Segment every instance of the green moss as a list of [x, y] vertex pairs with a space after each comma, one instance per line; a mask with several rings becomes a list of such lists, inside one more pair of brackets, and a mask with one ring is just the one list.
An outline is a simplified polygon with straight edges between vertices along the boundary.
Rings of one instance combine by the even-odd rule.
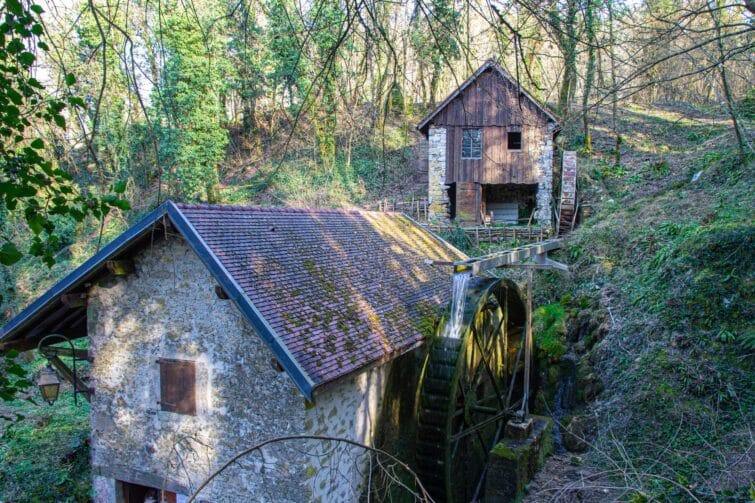
[[516, 461], [520, 459], [522, 455], [522, 451], [527, 449], [530, 447], [526, 446], [520, 449], [514, 449], [505, 445], [503, 442], [499, 442], [492, 450], [492, 454], [502, 458], [507, 459], [512, 461]]
[[533, 327], [534, 341], [540, 357], [541, 356], [551, 361], [558, 361], [567, 351], [567, 347], [565, 341], [566, 332], [565, 317], [566, 312], [564, 306], [559, 303], [555, 303], [542, 306], [536, 309], [533, 314]]
[[[89, 404], [81, 396], [76, 406], [69, 385], [63, 384], [58, 401], [52, 406], [20, 400], [5, 405], [13, 407], [13, 411], [26, 417], [22, 421], [13, 423], [0, 420], [0, 476], [0, 501], [59, 501], [64, 502], [89, 501], [91, 489], [91, 475], [89, 461]], [[24, 366], [33, 374], [44, 366], [44, 359], [37, 358]], [[82, 349], [82, 341], [76, 341], [75, 345]], [[31, 397], [36, 399], [36, 389]]]

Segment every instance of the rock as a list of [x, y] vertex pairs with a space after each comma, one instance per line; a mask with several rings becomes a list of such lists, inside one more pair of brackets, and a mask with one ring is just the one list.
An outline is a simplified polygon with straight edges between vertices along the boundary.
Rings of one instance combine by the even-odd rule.
[[576, 381], [577, 397], [578, 401], [583, 402], [592, 401], [603, 389], [603, 384], [590, 363], [590, 354], [588, 353], [581, 358], [578, 364]]
[[586, 350], [585, 344], [584, 341], [578, 341], [574, 346], [574, 351], [578, 354], [583, 354]]
[[581, 415], [573, 417], [563, 432], [563, 445], [569, 451], [578, 453], [585, 452], [589, 447], [588, 443], [594, 430], [594, 418], [589, 416]]

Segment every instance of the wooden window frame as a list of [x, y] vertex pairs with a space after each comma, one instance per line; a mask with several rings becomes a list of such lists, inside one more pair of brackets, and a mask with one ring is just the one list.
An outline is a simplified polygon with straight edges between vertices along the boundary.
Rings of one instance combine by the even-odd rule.
[[159, 365], [159, 390], [160, 394], [159, 403], [161, 411], [187, 415], [196, 415], [197, 409], [196, 389], [197, 385], [197, 369], [195, 361], [167, 358], [161, 358], [157, 361]]
[[[472, 127], [468, 128], [462, 128], [461, 151], [461, 160], [477, 160], [482, 159], [483, 132], [483, 128], [477, 127]], [[478, 131], [478, 139], [479, 143], [477, 151], [478, 155], [476, 156], [474, 155], [475, 151], [474, 144], [468, 146], [468, 151], [469, 149], [468, 155], [465, 155], [465, 140], [468, 138], [466, 133], [472, 131]]]
[[[522, 131], [507, 131], [506, 140], [507, 138], [507, 151], [518, 152], [523, 150], [523, 136]], [[519, 134], [519, 148], [511, 148], [511, 134]]]

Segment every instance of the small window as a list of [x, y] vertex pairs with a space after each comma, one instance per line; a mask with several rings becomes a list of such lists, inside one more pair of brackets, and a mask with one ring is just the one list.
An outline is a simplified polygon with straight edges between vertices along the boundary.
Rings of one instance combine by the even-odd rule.
[[522, 150], [522, 132], [508, 132], [507, 137], [507, 150]]
[[196, 369], [195, 362], [186, 360], [160, 359], [160, 400], [161, 410], [181, 414], [196, 415]]
[[461, 155], [462, 159], [480, 159], [481, 157], [482, 130], [479, 128], [468, 128], [462, 130], [462, 150]]

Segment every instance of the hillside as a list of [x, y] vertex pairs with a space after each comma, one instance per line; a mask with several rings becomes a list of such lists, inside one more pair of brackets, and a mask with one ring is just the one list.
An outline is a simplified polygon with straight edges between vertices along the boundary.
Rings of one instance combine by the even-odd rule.
[[[684, 108], [661, 106], [652, 108], [630, 107], [622, 112], [621, 130], [625, 139], [621, 166], [612, 166], [599, 155], [580, 161], [582, 196], [593, 204], [594, 214], [571, 237], [561, 259], [573, 265], [569, 278], [548, 277], [541, 285], [543, 302], [559, 301], [567, 307], [565, 340], [578, 363], [576, 379], [578, 401], [582, 390], [582, 402], [562, 419], [566, 426], [577, 418], [570, 431], [585, 437], [591, 448], [582, 456], [566, 453], [556, 456], [532, 485], [528, 501], [541, 501], [548, 495], [595, 502], [613, 498], [635, 501], [748, 501], [752, 494], [755, 373], [752, 368], [755, 349], [753, 286], [755, 196], [751, 188], [752, 164], [740, 165], [729, 126], [716, 117]], [[604, 128], [594, 131], [602, 154], [610, 153]]]

